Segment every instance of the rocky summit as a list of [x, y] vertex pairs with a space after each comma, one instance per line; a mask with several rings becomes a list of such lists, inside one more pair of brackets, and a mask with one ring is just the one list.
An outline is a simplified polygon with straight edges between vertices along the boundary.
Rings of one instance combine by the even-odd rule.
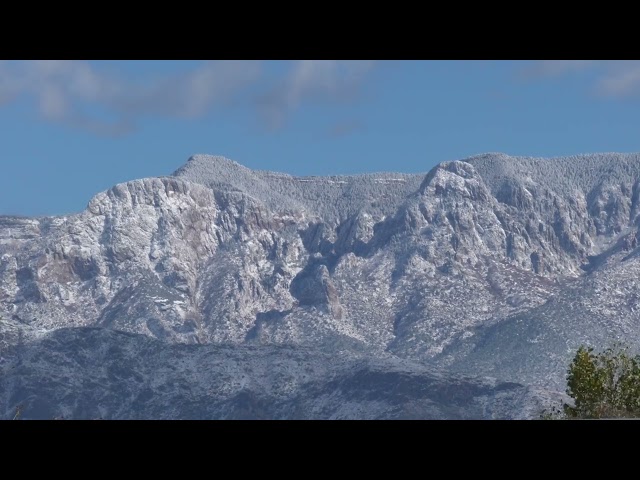
[[133, 180], [96, 195], [82, 212], [68, 216], [33, 218], [0, 216], [0, 415], [10, 419], [19, 407], [24, 418], [533, 418], [563, 390], [567, 365], [579, 345], [607, 346], [617, 340], [640, 347], [640, 232], [640, 154], [603, 154], [547, 159], [487, 154], [441, 164], [424, 174], [379, 173], [349, 176], [303, 177], [249, 169], [222, 157], [195, 155], [171, 176]]

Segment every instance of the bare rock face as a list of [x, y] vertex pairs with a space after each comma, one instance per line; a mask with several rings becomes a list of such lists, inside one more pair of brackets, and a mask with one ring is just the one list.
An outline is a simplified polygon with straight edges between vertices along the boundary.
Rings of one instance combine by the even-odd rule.
[[4, 305], [4, 309], [12, 309], [12, 302], [16, 297], [18, 292], [17, 275], [17, 262], [15, 257], [5, 254], [0, 259], [0, 300]]
[[340, 306], [338, 293], [330, 277], [327, 267], [322, 264], [311, 265], [303, 270], [292, 280], [290, 289], [291, 293], [298, 301], [298, 305], [305, 305], [325, 307], [336, 319], [342, 319], [342, 307]]
[[34, 338], [64, 328], [100, 328], [152, 337], [168, 344], [289, 345], [328, 353], [349, 352], [365, 355], [390, 355], [454, 370], [562, 389], [566, 365], [578, 341], [599, 346], [619, 338], [640, 347], [637, 301], [640, 295], [637, 279], [640, 214], [640, 155], [605, 154], [552, 159], [538, 159], [489, 154], [440, 164], [426, 174], [381, 174], [299, 178], [279, 173], [253, 171], [224, 158], [196, 155], [171, 176], [130, 181], [95, 196], [81, 214], [48, 218], [0, 217], [0, 318]]

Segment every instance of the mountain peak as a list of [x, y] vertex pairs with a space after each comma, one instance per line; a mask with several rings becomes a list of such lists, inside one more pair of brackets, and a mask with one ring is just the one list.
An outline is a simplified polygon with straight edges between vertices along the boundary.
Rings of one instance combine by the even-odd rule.
[[488, 198], [488, 193], [482, 179], [473, 166], [469, 163], [462, 161], [450, 161], [440, 163], [429, 172], [422, 183], [419, 190], [422, 195], [450, 195], [457, 194], [474, 199], [484, 199]]
[[179, 168], [173, 173], [173, 176], [181, 176], [186, 171], [195, 170], [203, 170], [211, 174], [225, 171], [242, 170], [251, 171], [250, 169], [233, 160], [221, 155], [195, 154], [188, 158], [187, 162]]

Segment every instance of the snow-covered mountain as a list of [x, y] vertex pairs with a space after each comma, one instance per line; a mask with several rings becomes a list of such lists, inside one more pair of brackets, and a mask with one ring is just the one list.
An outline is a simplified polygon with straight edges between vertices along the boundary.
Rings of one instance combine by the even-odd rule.
[[[0, 410], [10, 412], [21, 402], [29, 405], [24, 414], [55, 413], [55, 397], [66, 414], [83, 415], [103, 395], [110, 398], [100, 415], [107, 417], [231, 417], [242, 415], [233, 409], [235, 394], [249, 395], [267, 417], [377, 417], [412, 416], [492, 417], [485, 400], [463, 410], [450, 410], [445, 396], [429, 414], [424, 404], [436, 401], [417, 386], [435, 377], [450, 386], [451, 402], [461, 389], [476, 399], [472, 384], [500, 391], [499, 382], [467, 376], [488, 376], [533, 387], [508, 387], [529, 399], [526, 408], [514, 400], [496, 416], [515, 418], [535, 404], [531, 391], [562, 390], [567, 365], [578, 344], [604, 346], [617, 339], [640, 347], [639, 229], [640, 215], [640, 154], [603, 154], [541, 160], [488, 153], [461, 161], [443, 162], [426, 174], [379, 174], [301, 178], [278, 173], [251, 170], [225, 158], [196, 155], [171, 176], [130, 181], [95, 196], [83, 212], [63, 217], [39, 218], [0, 217], [0, 369]], [[355, 386], [362, 370], [372, 381], [348, 395], [379, 399], [381, 407], [366, 402], [341, 411], [336, 376]], [[176, 382], [186, 385], [201, 404], [207, 387], [216, 390], [210, 407], [177, 407]], [[70, 393], [71, 385], [90, 384], [91, 373], [74, 364], [82, 357], [90, 371], [104, 363], [99, 391]], [[242, 370], [247, 373], [247, 388], [220, 393], [223, 384], [233, 383]], [[385, 381], [403, 383], [406, 396], [390, 396]], [[279, 401], [272, 395], [281, 381], [296, 383]], [[265, 368], [281, 355], [284, 363], [295, 357], [297, 367]], [[57, 383], [45, 372], [64, 366], [67, 378]], [[311, 402], [322, 389], [338, 403]], [[129, 376], [127, 382], [109, 374], [107, 364]], [[143, 407], [133, 405], [135, 395], [150, 396]], [[109, 350], [121, 352], [117, 359], [107, 360]], [[415, 415], [403, 410], [409, 401]], [[135, 356], [136, 348], [152, 353]], [[172, 355], [189, 360], [172, 362]]]

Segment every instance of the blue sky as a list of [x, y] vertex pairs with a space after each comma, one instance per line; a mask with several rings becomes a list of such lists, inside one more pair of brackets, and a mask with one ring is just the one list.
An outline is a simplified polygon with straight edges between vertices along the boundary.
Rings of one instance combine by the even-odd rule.
[[306, 61], [0, 61], [0, 214], [37, 215], [65, 214], [82, 210], [93, 195], [127, 179], [170, 174], [195, 153], [221, 154], [251, 168], [281, 171], [296, 175], [347, 174], [378, 171], [426, 172], [439, 162], [492, 151], [515, 155], [552, 156], [594, 152], [640, 152], [640, 120], [637, 115], [640, 90], [640, 61]]

